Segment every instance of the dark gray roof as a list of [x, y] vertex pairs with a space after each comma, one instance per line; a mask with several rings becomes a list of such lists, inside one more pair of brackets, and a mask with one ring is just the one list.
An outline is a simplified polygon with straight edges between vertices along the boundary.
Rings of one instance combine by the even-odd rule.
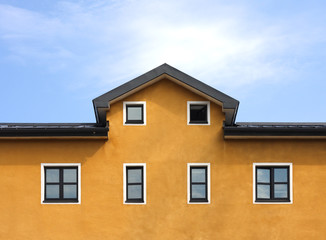
[[95, 138], [100, 137], [107, 138], [108, 127], [100, 127], [95, 123], [0, 123], [0, 137], [4, 137], [8, 138], [13, 137], [88, 137]]
[[219, 91], [196, 79], [166, 64], [160, 66], [130, 81], [100, 96], [94, 99], [93, 102], [97, 123], [100, 125], [105, 125], [106, 119], [106, 112], [109, 108], [109, 105], [111, 101], [131, 91], [164, 74], [166, 74], [183, 83], [222, 103], [223, 110], [226, 116], [226, 125], [231, 125], [234, 123], [239, 103], [237, 100]]
[[320, 122], [301, 123], [297, 122], [290, 122], [292, 123], [284, 122], [239, 122], [232, 126], [224, 126], [224, 134], [225, 138], [250, 137], [254, 138], [257, 137], [300, 137], [304, 138], [315, 137], [326, 137], [326, 123]]
[[207, 96], [213, 100], [217, 100], [221, 105], [226, 118], [224, 125], [224, 138], [271, 138], [275, 137], [304, 138], [322, 138], [326, 139], [326, 123], [307, 123], [263, 122], [239, 122], [235, 124], [235, 118], [237, 113], [239, 102], [233, 98], [180, 71], [166, 64], [164, 64], [116, 88], [94, 99], [93, 102], [97, 123], [0, 123], [0, 138], [41, 137], [73, 137], [82, 138], [84, 137], [94, 139], [102, 138], [107, 139], [109, 128], [106, 119], [106, 112], [109, 108], [110, 102], [130, 92], [132, 92], [143, 85], [165, 74], [185, 85], [186, 85]]
[[324, 122], [237, 122], [235, 125], [238, 127], [257, 127], [255, 128], [264, 127], [283, 127], [287, 128], [300, 127], [313, 127], [317, 128], [321, 127], [324, 128], [326, 127], [326, 123]]

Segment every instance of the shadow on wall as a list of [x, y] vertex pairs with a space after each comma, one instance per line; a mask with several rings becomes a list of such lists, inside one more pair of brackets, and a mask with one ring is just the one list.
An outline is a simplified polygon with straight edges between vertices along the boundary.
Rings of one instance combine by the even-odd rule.
[[256, 162], [291, 162], [296, 164], [309, 165], [326, 165], [326, 140], [322, 140], [285, 139], [267, 139], [253, 140], [255, 139], [237, 140], [225, 140], [225, 145], [224, 152], [228, 163], [236, 162], [239, 164], [246, 164]]
[[30, 165], [42, 163], [85, 163], [90, 158], [100, 151], [104, 151], [104, 146], [107, 140], [56, 140], [47, 139], [43, 140], [0, 140], [0, 165]]

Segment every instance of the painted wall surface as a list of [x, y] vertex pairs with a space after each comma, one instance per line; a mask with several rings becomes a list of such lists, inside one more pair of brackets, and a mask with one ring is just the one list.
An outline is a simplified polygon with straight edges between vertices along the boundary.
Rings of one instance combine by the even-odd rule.
[[[211, 102], [211, 126], [187, 126], [187, 101], [205, 101], [205, 99], [168, 80], [163, 80], [128, 97], [124, 101], [147, 101], [147, 126], [123, 126], [123, 101], [113, 104], [108, 115], [110, 122], [109, 140], [0, 140], [0, 239], [56, 239], [108, 239], [112, 240], [137, 239], [196, 239], [200, 240], [209, 239], [325, 239], [326, 205], [326, 140], [224, 140], [222, 127], [224, 116], [221, 107]], [[293, 204], [253, 204], [253, 170], [252, 165], [256, 162], [293, 162]], [[70, 205], [62, 204], [41, 204], [41, 163], [81, 163], [81, 204]], [[123, 205], [123, 163], [146, 163], [147, 173], [147, 205]], [[187, 163], [211, 163], [211, 204], [187, 204]]]

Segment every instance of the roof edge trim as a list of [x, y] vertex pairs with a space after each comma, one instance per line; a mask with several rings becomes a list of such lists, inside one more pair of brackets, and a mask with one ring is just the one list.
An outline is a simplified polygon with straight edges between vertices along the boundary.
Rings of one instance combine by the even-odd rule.
[[247, 125], [225, 126], [223, 127], [224, 131], [224, 139], [237, 139], [272, 138], [305, 138], [303, 139], [311, 138], [309, 139], [318, 138], [326, 138], [326, 124], [304, 123], [300, 125], [297, 123], [282, 124], [270, 123], [256, 123], [256, 125]]

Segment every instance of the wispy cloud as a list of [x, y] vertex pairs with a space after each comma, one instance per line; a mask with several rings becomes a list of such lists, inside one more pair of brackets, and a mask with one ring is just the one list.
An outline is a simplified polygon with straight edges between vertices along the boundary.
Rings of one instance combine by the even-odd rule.
[[[161, 1], [103, 1], [59, 2], [51, 12], [41, 13], [7, 5], [0, 5], [0, 41], [8, 46], [9, 52], [6, 57], [10, 60], [19, 59], [19, 63], [32, 61], [43, 66], [52, 66], [51, 71], [76, 70], [83, 76], [83, 84], [94, 80], [101, 86], [113, 86], [166, 62], [189, 73], [214, 86], [223, 85], [243, 86], [262, 81], [275, 82], [292, 78], [299, 73], [296, 57], [301, 54], [308, 54], [310, 46], [325, 39], [325, 34], [317, 25], [313, 28], [302, 21], [302, 29], [293, 28], [303, 16], [280, 17], [277, 21], [267, 17], [251, 18], [253, 8], [239, 4], [228, 4], [217, 1], [209, 1], [205, 4], [194, 1]], [[292, 53], [293, 58], [287, 57]], [[53, 65], [60, 66], [53, 69]]]

